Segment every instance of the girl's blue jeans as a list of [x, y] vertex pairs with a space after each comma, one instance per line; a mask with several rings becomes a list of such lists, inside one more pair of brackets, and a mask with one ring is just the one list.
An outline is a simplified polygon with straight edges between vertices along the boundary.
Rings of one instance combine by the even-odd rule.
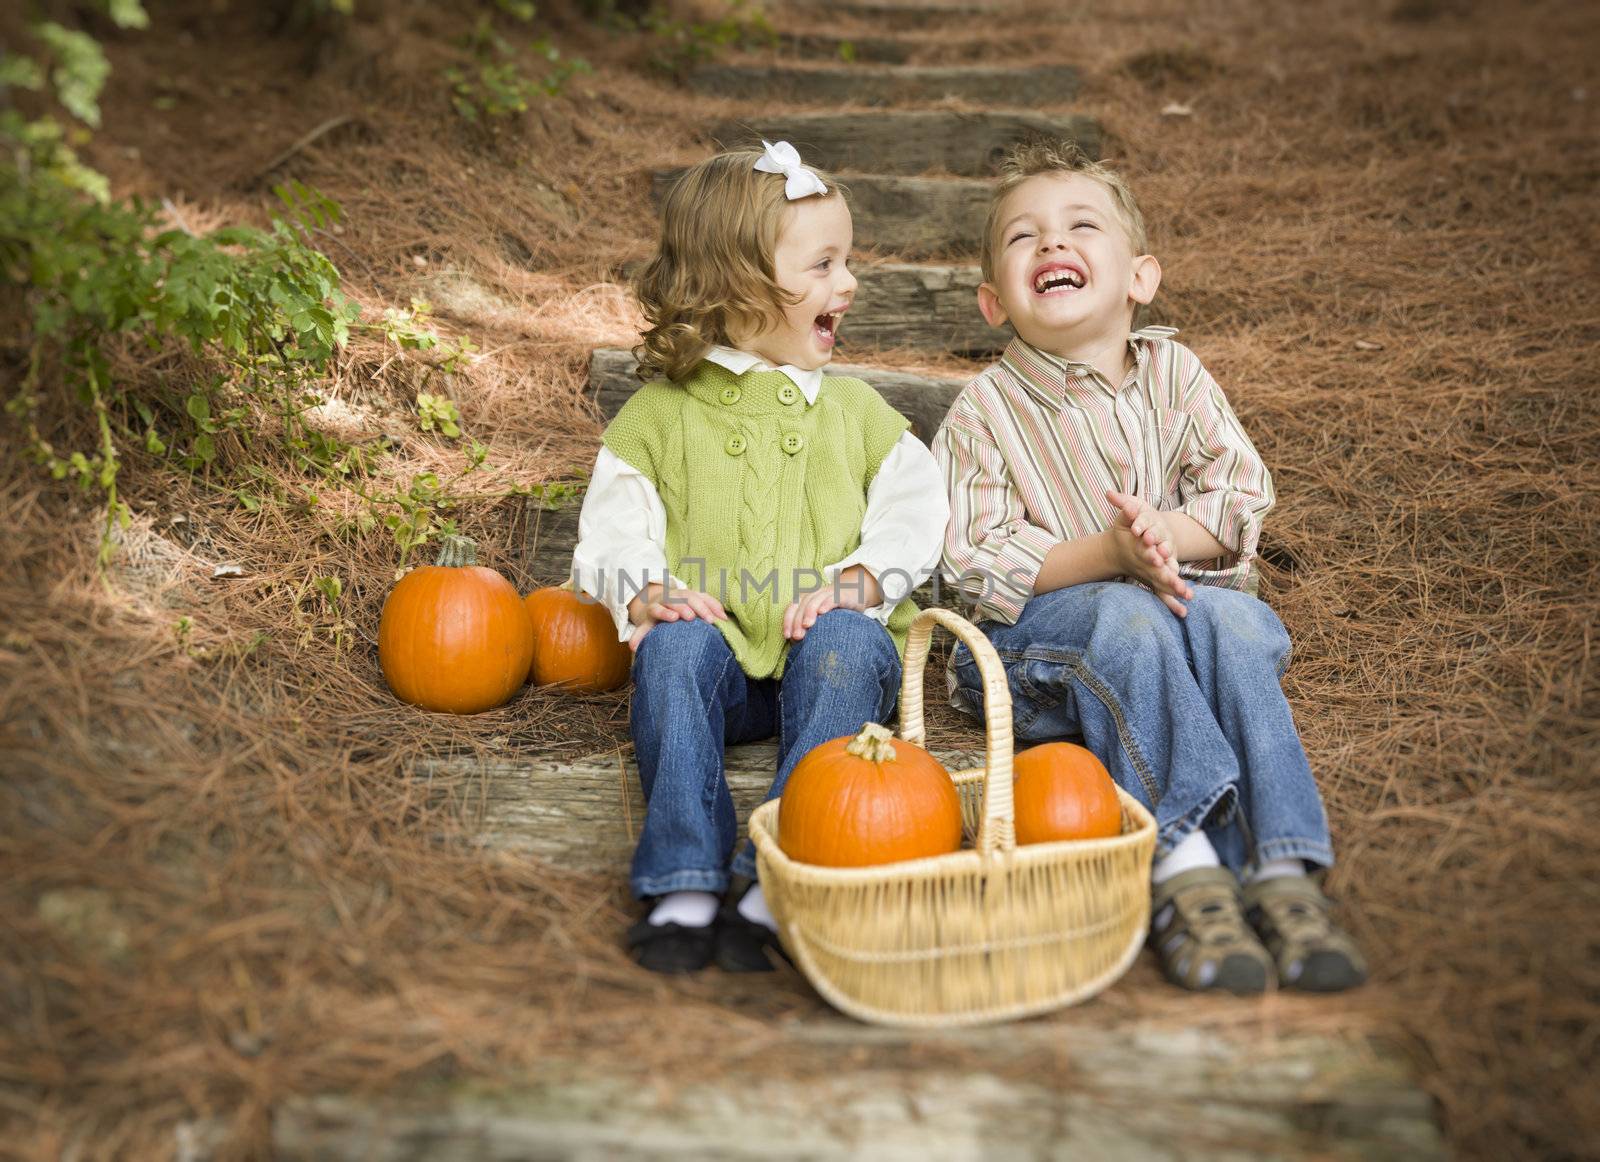
[[[1266, 604], [1242, 592], [1197, 584], [1185, 619], [1178, 618], [1150, 591], [1126, 582], [1099, 582], [1049, 592], [1030, 598], [1016, 624], [978, 623], [1004, 662], [1013, 703], [1014, 731], [1018, 741], [1036, 742], [1076, 735], [1105, 763], [1117, 783], [1152, 811], [1158, 824], [1158, 858], [1198, 827], [1204, 828], [1224, 864], [1238, 873], [1272, 858], [1299, 858], [1325, 868], [1334, 862], [1324, 809], [1280, 683], [1291, 649], [1285, 628]], [[964, 645], [953, 652], [956, 698], [971, 712], [982, 713], [982, 686], [975, 663]]]
[[[647, 811], [633, 860], [630, 884], [638, 899], [681, 890], [724, 892], [730, 881], [729, 855], [737, 837], [737, 819], [724, 771], [724, 745], [778, 736], [778, 768], [766, 799], [778, 797], [796, 763], [818, 744], [859, 730], [866, 721], [885, 721], [895, 708], [901, 680], [901, 661], [891, 637], [879, 622], [859, 612], [835, 609], [820, 616], [802, 640], [792, 643], [781, 680], [747, 678], [716, 625], [700, 619], [657, 624], [643, 640], [634, 658], [630, 724]], [[756, 877], [755, 849], [748, 839], [732, 862], [731, 873]]]

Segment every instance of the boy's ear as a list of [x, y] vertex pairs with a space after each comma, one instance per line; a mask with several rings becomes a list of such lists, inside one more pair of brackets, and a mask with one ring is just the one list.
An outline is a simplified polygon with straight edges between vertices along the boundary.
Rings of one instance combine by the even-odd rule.
[[1129, 296], [1137, 303], [1147, 305], [1153, 300], [1161, 280], [1161, 269], [1156, 258], [1151, 255], [1142, 255], [1133, 259], [1132, 283]]
[[979, 309], [987, 323], [993, 327], [1000, 327], [1007, 321], [1008, 315], [1001, 303], [997, 291], [989, 282], [982, 282], [977, 291]]

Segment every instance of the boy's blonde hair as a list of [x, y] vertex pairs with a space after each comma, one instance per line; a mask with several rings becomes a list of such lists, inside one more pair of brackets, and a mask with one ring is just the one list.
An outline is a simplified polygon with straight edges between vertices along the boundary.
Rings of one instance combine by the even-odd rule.
[[[674, 182], [662, 202], [660, 243], [656, 254], [634, 281], [634, 290], [649, 326], [635, 352], [641, 380], [661, 376], [676, 381], [686, 376], [714, 345], [729, 345], [729, 324], [748, 331], [781, 322], [783, 309], [799, 300], [776, 283], [774, 257], [788, 206], [784, 175], [754, 170], [763, 151], [746, 149], [723, 152], [688, 169]], [[823, 197], [843, 196], [843, 189], [828, 175], [808, 166], [829, 189]]]
[[1088, 156], [1076, 143], [1068, 141], [1032, 140], [1014, 145], [1001, 160], [999, 171], [1001, 176], [992, 193], [981, 242], [980, 260], [984, 282], [993, 282], [996, 251], [995, 233], [1000, 225], [999, 216], [1008, 195], [1029, 178], [1043, 174], [1080, 174], [1101, 183], [1110, 194], [1135, 256], [1148, 253], [1148, 240], [1143, 218], [1134, 195], [1119, 174]]

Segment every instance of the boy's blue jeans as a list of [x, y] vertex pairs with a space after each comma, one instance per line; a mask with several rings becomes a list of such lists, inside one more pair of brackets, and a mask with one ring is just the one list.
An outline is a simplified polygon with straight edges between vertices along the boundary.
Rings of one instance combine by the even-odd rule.
[[[747, 678], [716, 625], [700, 619], [657, 624], [645, 637], [634, 658], [630, 724], [647, 810], [632, 864], [631, 888], [638, 899], [686, 889], [722, 893], [730, 882], [729, 854], [737, 836], [737, 819], [723, 768], [724, 744], [778, 737], [778, 768], [766, 799], [778, 797], [796, 763], [818, 744], [859, 730], [866, 721], [883, 721], [894, 711], [901, 680], [901, 662], [891, 636], [879, 622], [859, 612], [838, 609], [823, 613], [801, 641], [791, 644], [782, 680]], [[732, 873], [756, 877], [754, 846], [747, 840], [732, 863]]]
[[[1157, 857], [1163, 855], [1197, 827], [1203, 827], [1224, 864], [1238, 873], [1272, 858], [1299, 858], [1326, 868], [1334, 862], [1325, 812], [1280, 683], [1291, 650], [1287, 632], [1267, 605], [1246, 593], [1197, 584], [1185, 619], [1178, 618], [1151, 592], [1126, 582], [1098, 582], [1044, 593], [1029, 600], [1016, 624], [978, 623], [1005, 663], [1013, 704], [1015, 738], [1033, 743], [1075, 734], [1105, 763], [1116, 782], [1152, 811], [1158, 824]], [[982, 686], [969, 650], [959, 645], [953, 655], [957, 697], [969, 710], [981, 714]]]

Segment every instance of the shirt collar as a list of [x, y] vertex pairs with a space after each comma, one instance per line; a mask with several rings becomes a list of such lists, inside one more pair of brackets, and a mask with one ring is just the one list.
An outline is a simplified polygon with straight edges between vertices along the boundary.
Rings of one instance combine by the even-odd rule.
[[[1001, 360], [1030, 393], [1052, 408], [1058, 407], [1073, 381], [1099, 382], [1097, 370], [1089, 363], [1066, 359], [1035, 347], [1018, 336], [1007, 347]], [[1131, 332], [1127, 339], [1136, 361], [1135, 377], [1142, 371], [1148, 359], [1149, 343], [1178, 334], [1176, 328], [1150, 325]]]
[[703, 357], [737, 375], [742, 375], [751, 370], [778, 371], [784, 374], [800, 389], [808, 405], [814, 405], [824, 377], [823, 369], [806, 370], [788, 364], [775, 367], [757, 355], [717, 344]]

